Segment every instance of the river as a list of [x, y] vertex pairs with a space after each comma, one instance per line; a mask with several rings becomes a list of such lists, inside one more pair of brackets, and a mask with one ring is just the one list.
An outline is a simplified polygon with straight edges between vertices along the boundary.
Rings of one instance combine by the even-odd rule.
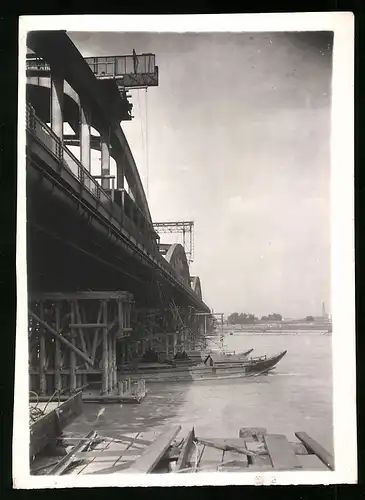
[[184, 383], [162, 384], [148, 384], [149, 393], [140, 405], [121, 404], [105, 405], [105, 411], [97, 421], [97, 414], [102, 405], [94, 404], [86, 404], [84, 413], [66, 431], [84, 434], [95, 427], [101, 435], [115, 437], [124, 432], [141, 432], [149, 430], [163, 431], [167, 427], [173, 425], [182, 425], [184, 431], [194, 426], [196, 435], [203, 437], [237, 437], [240, 427], [258, 426], [267, 428], [268, 432], [285, 434], [290, 440], [295, 440], [294, 431], [305, 431], [325, 447], [329, 452], [333, 453], [332, 403], [332, 367], [331, 356], [332, 336], [313, 333], [289, 334], [253, 334], [236, 332], [232, 335], [226, 335], [224, 342], [229, 350], [240, 352], [254, 347], [253, 355], [274, 354], [284, 350], [288, 351], [272, 374], [260, 377]]

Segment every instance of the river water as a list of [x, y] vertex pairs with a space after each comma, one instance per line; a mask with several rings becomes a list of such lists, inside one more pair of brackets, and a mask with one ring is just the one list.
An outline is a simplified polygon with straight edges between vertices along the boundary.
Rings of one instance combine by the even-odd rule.
[[272, 355], [284, 350], [288, 351], [272, 374], [251, 378], [200, 381], [188, 383], [158, 384], [148, 384], [148, 396], [139, 405], [123, 404], [104, 405], [105, 411], [98, 420], [97, 415], [102, 406], [97, 404], [84, 404], [85, 411], [66, 431], [84, 434], [94, 427], [101, 435], [115, 437], [124, 432], [163, 431], [171, 425], [181, 425], [183, 433], [194, 425], [196, 435], [203, 437], [238, 437], [240, 427], [258, 426], [267, 428], [268, 432], [285, 434], [290, 440], [295, 440], [294, 431], [304, 431], [324, 446], [329, 452], [333, 453], [332, 400], [332, 367], [331, 356], [332, 336], [313, 333], [287, 334], [253, 334], [236, 332], [232, 335], [226, 335], [224, 342], [228, 350], [243, 351], [254, 347], [253, 355]]

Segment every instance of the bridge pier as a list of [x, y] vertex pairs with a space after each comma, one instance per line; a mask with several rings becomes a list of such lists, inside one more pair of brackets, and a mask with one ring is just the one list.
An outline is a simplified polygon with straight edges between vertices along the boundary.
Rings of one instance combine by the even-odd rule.
[[[110, 152], [109, 147], [110, 149], [109, 138], [103, 133], [101, 133], [101, 173], [102, 177], [110, 175]], [[110, 190], [110, 178], [103, 178], [101, 184], [103, 189]]]
[[90, 130], [90, 122], [87, 110], [82, 104], [80, 110], [80, 159], [81, 163], [85, 168], [89, 173], [91, 169], [91, 158], [90, 135], [91, 137]]
[[63, 141], [63, 114], [64, 92], [64, 78], [53, 73], [51, 75], [51, 83], [50, 81], [51, 88], [50, 95], [51, 99], [50, 108], [50, 119], [51, 127], [54, 132], [60, 139], [62, 145]]

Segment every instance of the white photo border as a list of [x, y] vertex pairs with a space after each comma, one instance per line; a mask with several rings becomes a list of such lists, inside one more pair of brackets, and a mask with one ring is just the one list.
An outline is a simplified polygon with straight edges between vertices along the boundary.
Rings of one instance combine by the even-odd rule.
[[[355, 302], [354, 223], [354, 15], [348, 12], [324, 13], [310, 13], [142, 16], [107, 15], [59, 16], [22, 16], [19, 20], [19, 67], [17, 227], [17, 316], [13, 448], [13, 488], [31, 489], [42, 488], [128, 486], [152, 486], [233, 485], [273, 484], [284, 485], [357, 483], [356, 381]], [[29, 470], [28, 368], [26, 234], [25, 125], [25, 74], [26, 40], [27, 32], [39, 30], [66, 30], [72, 32], [252, 32], [334, 31], [331, 127], [331, 279], [333, 335], [332, 340], [333, 364], [333, 408], [335, 471], [265, 472], [143, 475], [122, 474], [79, 476], [31, 476]]]

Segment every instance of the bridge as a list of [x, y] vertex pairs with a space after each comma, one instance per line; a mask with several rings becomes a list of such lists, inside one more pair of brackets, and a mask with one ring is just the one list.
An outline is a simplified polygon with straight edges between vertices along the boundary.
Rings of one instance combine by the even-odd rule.
[[[29, 362], [30, 390], [41, 396], [51, 395], [56, 391], [71, 394], [93, 382], [100, 382], [102, 394], [114, 393], [118, 382], [118, 370], [149, 349], [162, 350], [168, 355], [200, 346], [213, 323], [210, 310], [203, 300], [200, 277], [190, 275], [189, 262], [183, 245], [162, 243], [151, 216], [147, 200], [133, 155], [120, 123], [132, 119], [132, 108], [127, 93], [130, 89], [158, 85], [158, 68], [153, 54], [84, 58], [64, 31], [38, 31], [28, 33], [26, 128], [27, 218], [27, 252], [29, 315]], [[91, 153], [93, 149], [101, 152], [98, 175], [91, 175]], [[116, 163], [116, 177], [110, 174], [111, 157]], [[64, 123], [70, 124], [73, 134], [64, 134]], [[81, 151], [78, 159], [69, 146], [78, 146]], [[99, 135], [92, 135], [91, 129], [96, 130]]]

